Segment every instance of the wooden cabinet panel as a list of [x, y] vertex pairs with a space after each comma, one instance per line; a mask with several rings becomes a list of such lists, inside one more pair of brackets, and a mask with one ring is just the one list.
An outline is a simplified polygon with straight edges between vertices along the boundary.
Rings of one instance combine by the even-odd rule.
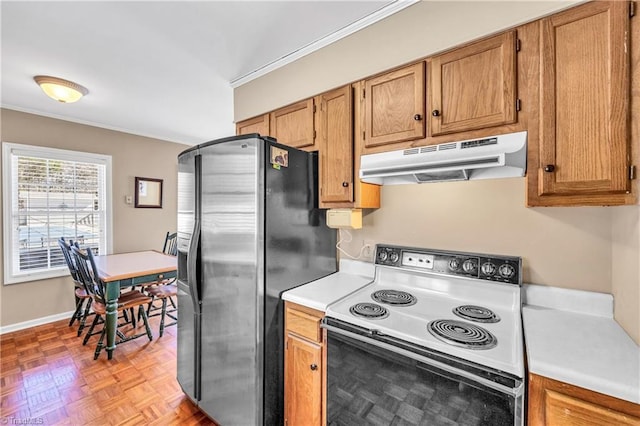
[[[624, 194], [630, 190], [629, 169], [629, 81], [630, 75], [629, 52], [629, 2], [608, 2], [592, 2], [541, 20], [541, 101], [539, 162], [530, 173], [538, 173], [538, 195], [584, 195], [584, 198], [570, 201], [579, 204], [589, 201], [589, 197], [605, 194]], [[606, 204], [619, 204], [625, 199], [612, 197]]]
[[264, 114], [264, 115], [256, 117], [236, 123], [236, 135], [242, 135], [254, 133], [258, 133], [262, 136], [269, 136], [269, 114]]
[[[354, 89], [350, 84], [323, 94], [316, 97], [316, 137], [319, 154], [319, 168], [320, 208], [376, 208], [380, 206], [379, 186], [361, 183], [358, 178], [360, 155], [360, 140], [354, 139], [354, 127], [360, 129], [360, 122], [356, 120], [355, 111], [360, 111], [360, 105], [354, 105], [353, 96]], [[359, 84], [354, 85], [359, 89]]]
[[319, 185], [320, 191], [321, 207], [329, 206], [333, 203], [351, 203], [354, 199], [354, 191], [353, 187], [354, 179], [353, 173], [354, 169], [353, 144], [353, 108], [351, 87], [348, 85], [336, 90], [318, 96], [317, 103], [320, 109], [317, 136], [319, 140], [319, 157], [320, 180]]
[[511, 31], [431, 58], [428, 62], [429, 132], [432, 136], [456, 132], [460, 132], [512, 123], [516, 121], [516, 31]]
[[309, 151], [317, 149], [315, 146], [314, 111], [314, 98], [309, 99], [293, 104], [270, 113], [270, 129], [271, 135], [280, 143], [297, 148]]
[[365, 100], [365, 130], [364, 143], [365, 147], [371, 147], [409, 140], [424, 138], [425, 132], [424, 110], [425, 106], [424, 71], [424, 61], [380, 76], [365, 80], [364, 96]]
[[292, 426], [296, 425], [321, 426], [322, 422], [325, 379], [325, 348], [321, 343], [323, 334], [320, 330], [319, 323], [325, 313], [289, 302], [285, 302], [285, 425]]
[[305, 312], [299, 309], [295, 309], [290, 307], [286, 307], [285, 314], [287, 329], [289, 331], [316, 342], [321, 342], [321, 338], [320, 321], [323, 317], [313, 313]]
[[298, 338], [289, 334], [287, 338], [286, 357], [287, 367], [285, 371], [285, 399], [286, 403], [285, 420], [286, 425], [321, 425], [322, 411], [322, 348], [318, 345]]
[[640, 405], [605, 395], [534, 374], [529, 374], [529, 424], [533, 426], [552, 425], [581, 426], [605, 426], [640, 425]]
[[362, 96], [366, 82], [363, 80], [352, 84], [352, 90], [354, 94], [353, 107], [353, 127], [354, 131], [353, 142], [354, 162], [353, 166], [354, 186], [354, 192], [355, 202], [351, 205], [337, 205], [337, 207], [374, 208], [380, 208], [380, 186], [361, 182], [359, 176], [360, 169], [361, 155], [365, 153], [364, 141], [363, 136], [365, 127], [365, 119], [364, 115], [365, 105], [365, 100]]

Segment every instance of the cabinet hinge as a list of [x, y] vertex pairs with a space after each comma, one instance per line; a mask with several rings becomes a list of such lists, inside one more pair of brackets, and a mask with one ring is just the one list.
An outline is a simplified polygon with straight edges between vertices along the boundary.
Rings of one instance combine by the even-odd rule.
[[313, 106], [313, 113], [315, 113], [317, 109], [315, 103]]
[[521, 109], [521, 101], [520, 99], [516, 99], [516, 111], [520, 111]]
[[365, 131], [363, 131], [362, 134], [362, 140], [365, 140]]
[[313, 138], [315, 141], [316, 137], [316, 133], [317, 133], [315, 129], [313, 132]]
[[636, 169], [635, 165], [630, 165], [629, 168], [629, 180], [633, 180], [636, 179]]
[[517, 38], [515, 40], [515, 48], [516, 52], [519, 52], [521, 49], [521, 40]]
[[635, 2], [631, 1], [629, 4], [629, 17], [634, 17], [635, 15]]

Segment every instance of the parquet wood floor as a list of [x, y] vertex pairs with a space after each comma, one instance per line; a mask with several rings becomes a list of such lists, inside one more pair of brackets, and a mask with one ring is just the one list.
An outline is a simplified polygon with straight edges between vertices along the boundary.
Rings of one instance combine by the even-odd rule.
[[86, 346], [82, 346], [82, 337], [76, 337], [77, 325], [69, 327], [67, 319], [0, 336], [0, 424], [91, 425], [216, 425], [187, 399], [176, 380], [176, 326], [166, 328], [162, 338], [158, 338], [159, 316], [151, 319], [154, 340], [150, 342], [144, 337], [117, 346], [112, 360], [107, 360], [106, 351], [102, 351], [98, 360], [94, 361], [93, 356], [98, 336], [93, 336]]

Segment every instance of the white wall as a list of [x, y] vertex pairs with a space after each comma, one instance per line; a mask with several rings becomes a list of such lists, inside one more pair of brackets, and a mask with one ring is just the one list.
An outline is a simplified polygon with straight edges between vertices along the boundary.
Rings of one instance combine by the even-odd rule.
[[[113, 227], [113, 252], [123, 252], [152, 249], [162, 250], [166, 231], [176, 230], [177, 195], [177, 155], [189, 146], [64, 121], [6, 109], [1, 109], [1, 141], [112, 155]], [[0, 284], [0, 326], [4, 327], [74, 310], [73, 284], [69, 276], [51, 279], [8, 285]], [[134, 195], [135, 176], [163, 179], [163, 209], [134, 208], [132, 204], [125, 204], [125, 195]], [[0, 260], [3, 248], [0, 244]]]

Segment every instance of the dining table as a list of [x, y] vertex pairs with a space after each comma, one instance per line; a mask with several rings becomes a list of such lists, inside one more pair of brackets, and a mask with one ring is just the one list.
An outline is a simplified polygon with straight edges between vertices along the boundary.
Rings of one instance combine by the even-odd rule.
[[94, 256], [99, 277], [105, 285], [106, 311], [105, 327], [107, 344], [106, 348], [108, 359], [112, 359], [113, 353], [116, 346], [117, 316], [117, 303], [121, 289], [177, 277], [177, 257], [154, 250], [142, 251]]

